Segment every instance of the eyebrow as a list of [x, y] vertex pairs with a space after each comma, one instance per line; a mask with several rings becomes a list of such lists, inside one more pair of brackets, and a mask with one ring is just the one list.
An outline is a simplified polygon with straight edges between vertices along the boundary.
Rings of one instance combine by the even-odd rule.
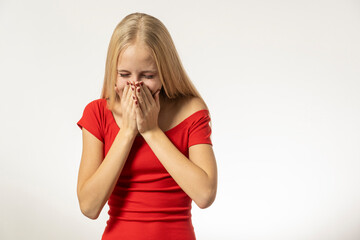
[[[139, 72], [141, 73], [157, 73], [157, 71], [155, 70], [146, 70], [144, 71]], [[121, 72], [121, 71], [130, 72], [127, 70], [123, 69], [119, 69], [116, 71]]]

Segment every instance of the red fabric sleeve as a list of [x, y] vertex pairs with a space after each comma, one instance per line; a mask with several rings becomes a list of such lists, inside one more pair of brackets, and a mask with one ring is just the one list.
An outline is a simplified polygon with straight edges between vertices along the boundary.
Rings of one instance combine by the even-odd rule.
[[210, 126], [210, 122], [211, 120], [208, 111], [201, 111], [199, 115], [189, 128], [189, 136], [188, 147], [198, 144], [208, 144], [212, 145], [211, 137], [211, 133], [212, 131]]
[[86, 105], [85, 109], [84, 109], [82, 118], [77, 122], [77, 124], [82, 130], [82, 126], [97, 138], [104, 143], [104, 139], [103, 137], [101, 125], [101, 121], [99, 107], [96, 101], [94, 100]]

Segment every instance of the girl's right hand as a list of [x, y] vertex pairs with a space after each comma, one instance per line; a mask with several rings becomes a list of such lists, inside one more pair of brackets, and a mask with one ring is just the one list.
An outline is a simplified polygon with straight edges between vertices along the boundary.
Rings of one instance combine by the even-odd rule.
[[121, 126], [119, 126], [120, 129], [129, 132], [132, 136], [136, 136], [138, 133], [137, 125], [136, 120], [136, 110], [135, 112], [136, 107], [133, 99], [134, 91], [132, 91], [130, 83], [128, 82], [123, 89], [123, 91], [120, 91], [115, 85], [115, 90], [117, 94], [118, 94], [120, 98], [121, 116]]

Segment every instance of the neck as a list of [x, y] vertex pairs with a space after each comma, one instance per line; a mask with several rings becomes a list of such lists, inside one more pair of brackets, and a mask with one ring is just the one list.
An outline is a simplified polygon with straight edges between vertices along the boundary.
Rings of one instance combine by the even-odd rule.
[[160, 107], [160, 111], [163, 110], [164, 110], [168, 107], [167, 106], [171, 105], [172, 101], [171, 99], [167, 98], [167, 96], [163, 96], [161, 93], [159, 96]]

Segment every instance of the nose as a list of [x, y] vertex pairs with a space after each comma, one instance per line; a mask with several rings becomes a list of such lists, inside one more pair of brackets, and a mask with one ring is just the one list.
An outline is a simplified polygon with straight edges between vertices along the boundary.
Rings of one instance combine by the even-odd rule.
[[130, 82], [137, 83], [135, 82], [140, 82], [141, 80], [140, 76], [135, 76], [131, 78], [130, 81]]
[[129, 82], [133, 85], [137, 84], [138, 83], [142, 82], [141, 78], [139, 77], [134, 77], [130, 79], [129, 78]]

